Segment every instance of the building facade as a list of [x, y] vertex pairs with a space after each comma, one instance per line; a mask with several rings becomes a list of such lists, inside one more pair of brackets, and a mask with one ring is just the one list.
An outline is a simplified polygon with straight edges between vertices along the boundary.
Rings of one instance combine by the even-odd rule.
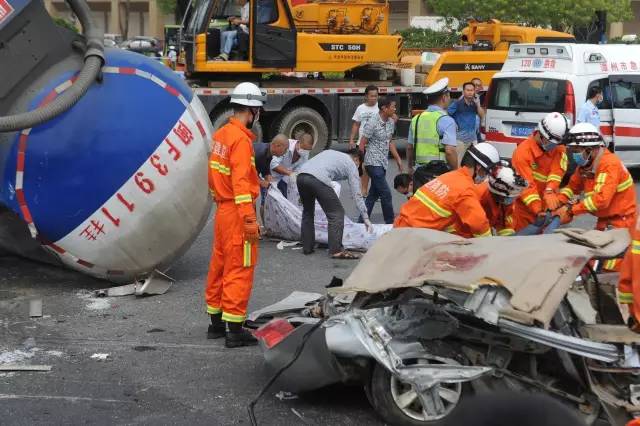
[[[117, 0], [87, 0], [91, 10], [96, 26], [108, 34], [116, 34], [124, 36], [128, 16], [128, 25], [127, 38], [138, 36], [151, 36], [162, 40], [164, 36], [164, 24], [175, 24], [175, 16], [163, 14], [156, 0], [131, 0], [127, 1]], [[44, 0], [46, 8], [52, 16], [65, 19], [76, 24], [77, 20], [64, 0]], [[127, 3], [129, 10], [127, 14]]]

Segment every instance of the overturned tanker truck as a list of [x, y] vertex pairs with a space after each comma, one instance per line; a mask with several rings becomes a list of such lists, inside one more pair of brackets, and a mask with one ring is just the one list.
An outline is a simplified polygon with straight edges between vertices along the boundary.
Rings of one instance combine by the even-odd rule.
[[207, 185], [207, 156], [212, 129], [210, 121], [199, 100], [176, 74], [151, 58], [118, 49], [103, 49], [103, 35], [93, 24], [89, 8], [84, 0], [68, 0], [69, 5], [82, 25], [84, 35], [79, 35], [55, 24], [39, 0], [5, 0], [0, 3], [0, 250], [38, 260], [64, 265], [87, 274], [116, 282], [132, 281], [162, 269], [187, 249], [204, 224], [211, 207]]
[[627, 230], [599, 231], [565, 230], [561, 233], [524, 237], [465, 239], [442, 232], [424, 229], [394, 229], [377, 241], [342, 285], [334, 280], [326, 295], [296, 292], [280, 302], [250, 314], [250, 326], [259, 327], [256, 333], [262, 343], [266, 365], [274, 373], [274, 388], [299, 393], [336, 383], [361, 383], [372, 406], [387, 423], [397, 425], [438, 425], [452, 417], [460, 403], [474, 393], [502, 391], [544, 393], [574, 409], [589, 426], [602, 421], [621, 426], [640, 414], [640, 365], [637, 352], [640, 336], [627, 329], [615, 298], [615, 284], [593, 272], [590, 261], [616, 257], [628, 247], [629, 237]]

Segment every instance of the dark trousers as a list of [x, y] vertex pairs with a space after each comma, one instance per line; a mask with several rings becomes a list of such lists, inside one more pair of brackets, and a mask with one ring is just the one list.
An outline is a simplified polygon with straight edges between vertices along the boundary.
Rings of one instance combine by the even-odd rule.
[[282, 179], [277, 183], [277, 187], [285, 198], [287, 198], [288, 190], [288, 186], [286, 182]]
[[378, 198], [380, 199], [384, 218], [386, 224], [392, 224], [394, 221], [394, 214], [392, 202], [392, 194], [386, 179], [386, 171], [384, 167], [367, 165], [366, 169], [371, 181], [370, 189], [365, 201], [369, 217]]
[[344, 226], [344, 209], [338, 197], [332, 188], [323, 183], [312, 175], [303, 173], [297, 176], [297, 184], [298, 190], [303, 207], [301, 226], [301, 237], [304, 253], [309, 253], [313, 251], [315, 244], [315, 226], [314, 221], [315, 203], [316, 198], [328, 219], [328, 236], [329, 256], [343, 251], [342, 241]]

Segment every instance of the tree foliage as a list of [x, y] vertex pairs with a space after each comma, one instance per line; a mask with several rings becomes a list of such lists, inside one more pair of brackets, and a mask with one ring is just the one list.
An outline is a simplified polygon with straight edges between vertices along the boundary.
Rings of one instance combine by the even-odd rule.
[[456, 44], [459, 40], [459, 34], [453, 31], [435, 31], [428, 29], [411, 28], [400, 31], [400, 35], [403, 37], [403, 44], [404, 48], [450, 48]]
[[575, 26], [589, 25], [594, 19], [596, 10], [607, 10], [607, 22], [625, 21], [633, 18], [629, 0], [522, 0], [518, 1], [508, 0], [425, 0], [430, 7], [436, 14], [451, 18], [456, 18], [463, 22], [472, 17], [478, 20], [498, 19], [504, 22], [513, 22], [533, 26], [548, 26], [565, 31]]
[[61, 27], [68, 29], [76, 33], [78, 33], [79, 32], [76, 26], [71, 22], [63, 18], [55, 17], [53, 19], [55, 23], [56, 24]]
[[177, 5], [177, 1], [175, 0], [156, 0], [158, 4], [160, 10], [166, 15], [175, 14]]

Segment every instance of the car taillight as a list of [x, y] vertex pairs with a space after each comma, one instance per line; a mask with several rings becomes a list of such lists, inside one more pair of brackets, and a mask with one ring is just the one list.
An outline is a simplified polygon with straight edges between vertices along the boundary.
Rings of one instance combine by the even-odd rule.
[[294, 327], [289, 322], [284, 319], [278, 318], [279, 319], [274, 319], [258, 329], [254, 334], [256, 338], [263, 342], [267, 349], [270, 349], [279, 343], [292, 332], [294, 331]]
[[574, 125], [575, 109], [576, 106], [575, 101], [575, 96], [572, 84], [570, 81], [566, 81], [564, 112], [565, 115], [569, 121], [570, 125]]

